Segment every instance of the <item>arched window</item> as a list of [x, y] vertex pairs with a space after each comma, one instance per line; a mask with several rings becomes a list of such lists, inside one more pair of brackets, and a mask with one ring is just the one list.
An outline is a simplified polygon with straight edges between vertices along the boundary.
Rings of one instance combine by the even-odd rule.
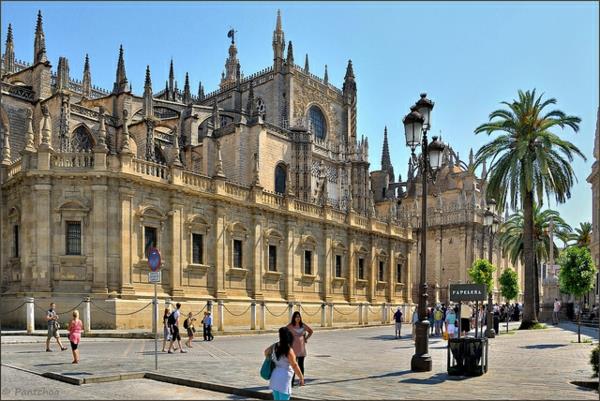
[[155, 144], [154, 152], [155, 154], [155, 161], [160, 164], [166, 164], [166, 159], [162, 150], [160, 146]]
[[312, 106], [309, 110], [309, 115], [311, 126], [311, 130], [315, 137], [322, 140], [325, 139], [326, 133], [326, 123], [325, 118], [323, 114], [320, 109], [316, 106]]
[[281, 163], [276, 166], [275, 173], [275, 192], [280, 193], [285, 193], [286, 189], [286, 179], [287, 175], [286, 166]]
[[86, 151], [90, 151], [93, 146], [93, 141], [88, 129], [85, 126], [81, 125], [75, 129], [72, 134], [71, 143], [71, 147], [74, 152]]

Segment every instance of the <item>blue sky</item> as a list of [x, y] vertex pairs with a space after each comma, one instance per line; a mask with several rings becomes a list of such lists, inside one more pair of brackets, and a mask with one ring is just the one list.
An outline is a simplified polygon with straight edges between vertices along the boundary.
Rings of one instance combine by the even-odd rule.
[[591, 190], [587, 181], [593, 159], [593, 141], [599, 97], [599, 2], [301, 2], [138, 2], [3, 2], [1, 16], [3, 44], [8, 22], [13, 24], [16, 58], [31, 61], [37, 9], [42, 9], [48, 56], [55, 68], [59, 55], [69, 58], [71, 75], [80, 79], [85, 52], [89, 53], [94, 84], [111, 90], [114, 79], [119, 45], [124, 45], [127, 75], [136, 93], [141, 94], [146, 63], [150, 65], [155, 92], [164, 87], [170, 59], [174, 59], [176, 77], [182, 89], [185, 73], [189, 72], [194, 94], [201, 79], [208, 93], [217, 88], [229, 44], [227, 31], [234, 26], [242, 70], [248, 75], [272, 64], [272, 38], [277, 8], [281, 9], [286, 40], [292, 40], [296, 64], [304, 65], [304, 54], [309, 53], [310, 71], [321, 76], [327, 63], [330, 82], [341, 87], [348, 58], [352, 59], [358, 87], [358, 131], [369, 138], [371, 169], [379, 169], [384, 125], [388, 127], [391, 154], [396, 173], [406, 174], [408, 152], [404, 145], [401, 119], [424, 90], [436, 103], [432, 116], [432, 133], [440, 134], [466, 160], [470, 148], [475, 149], [490, 140], [486, 135], [473, 135], [474, 128], [487, 120], [489, 113], [499, 107], [499, 102], [516, 98], [518, 89], [536, 89], [558, 99], [558, 108], [582, 118], [580, 133], [566, 131], [562, 134], [583, 151], [589, 161], [576, 160], [574, 165], [579, 183], [574, 187], [571, 201], [556, 207], [571, 225], [591, 220]]

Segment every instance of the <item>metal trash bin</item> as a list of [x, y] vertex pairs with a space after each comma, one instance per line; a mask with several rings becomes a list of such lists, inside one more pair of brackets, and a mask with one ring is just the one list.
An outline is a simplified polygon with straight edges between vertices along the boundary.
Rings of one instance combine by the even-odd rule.
[[475, 376], [479, 376], [487, 372], [488, 366], [488, 338], [473, 338], [467, 337], [465, 338], [458, 338], [450, 339], [448, 343], [447, 360], [447, 370], [449, 375]]

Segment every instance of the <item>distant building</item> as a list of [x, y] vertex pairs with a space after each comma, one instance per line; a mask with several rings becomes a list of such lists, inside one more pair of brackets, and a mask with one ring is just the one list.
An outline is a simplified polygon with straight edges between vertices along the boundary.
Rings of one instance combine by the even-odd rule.
[[[591, 185], [592, 193], [592, 240], [590, 246], [591, 252], [597, 268], [600, 270], [600, 106], [597, 113], [597, 119], [594, 142], [594, 162], [592, 166], [592, 171], [587, 180]], [[600, 273], [597, 273], [596, 279], [596, 283], [592, 299], [591, 295], [589, 301], [591, 307], [592, 303], [600, 304]]]

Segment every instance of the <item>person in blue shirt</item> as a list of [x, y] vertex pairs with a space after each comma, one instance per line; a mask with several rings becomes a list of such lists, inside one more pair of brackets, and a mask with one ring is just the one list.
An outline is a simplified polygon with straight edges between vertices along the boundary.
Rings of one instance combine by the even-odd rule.
[[395, 321], [395, 336], [397, 339], [402, 337], [401, 336], [402, 314], [400, 307], [397, 307], [397, 309], [393, 316], [393, 317]]

